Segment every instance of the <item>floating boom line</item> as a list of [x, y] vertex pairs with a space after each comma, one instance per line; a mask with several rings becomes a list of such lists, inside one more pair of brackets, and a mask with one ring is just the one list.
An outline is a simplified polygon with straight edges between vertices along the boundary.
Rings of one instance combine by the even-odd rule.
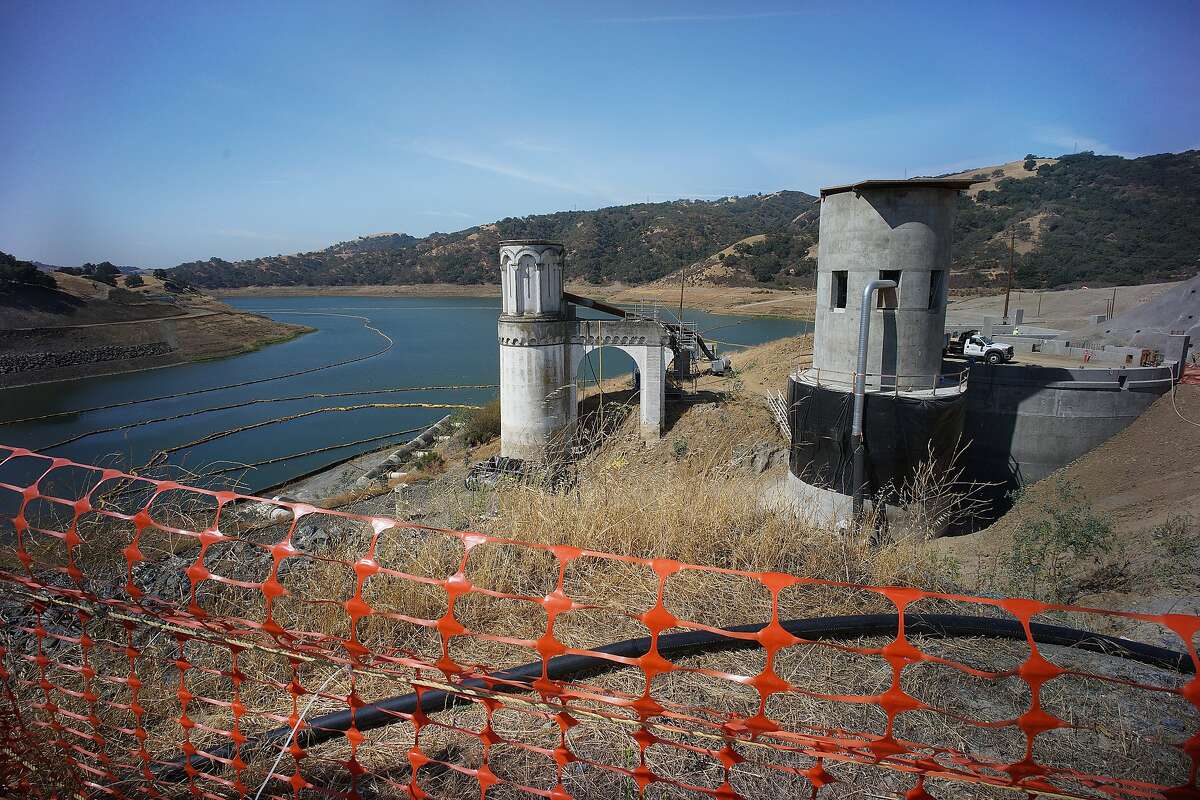
[[167, 416], [143, 420], [84, 432], [41, 448], [45, 452], [96, 435], [109, 433], [211, 413], [261, 404], [317, 399], [422, 391], [463, 390], [497, 388], [498, 384], [473, 384], [412, 387], [399, 387], [327, 393], [322, 392], [274, 398], [259, 398], [235, 403], [209, 407]]
[[425, 430], [427, 425], [415, 428], [390, 432], [353, 441], [327, 446], [250, 463], [239, 463], [231, 466], [205, 472], [205, 476], [225, 474], [242, 470], [251, 470], [259, 467], [292, 460], [335, 450], [357, 446]]
[[236, 434], [274, 424], [286, 422], [322, 413], [355, 411], [372, 408], [391, 409], [400, 409], [413, 408], [475, 410], [481, 406], [464, 404], [410, 403], [370, 403], [348, 406], [338, 406], [321, 408], [216, 432], [194, 440], [159, 450], [144, 464], [135, 470], [131, 470], [130, 474], [137, 475], [140, 471], [161, 465], [170, 454], [204, 444]]

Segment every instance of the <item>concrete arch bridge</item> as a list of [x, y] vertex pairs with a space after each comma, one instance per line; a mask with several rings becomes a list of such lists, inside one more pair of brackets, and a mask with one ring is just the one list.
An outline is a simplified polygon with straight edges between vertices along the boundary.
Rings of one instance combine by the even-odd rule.
[[[526, 462], [541, 462], [561, 457], [578, 420], [578, 400], [575, 379], [577, 367], [591, 352], [608, 347], [623, 351], [635, 362], [640, 378], [639, 412], [642, 435], [651, 440], [662, 435], [667, 398], [668, 368], [675, 377], [689, 377], [696, 358], [715, 359], [713, 352], [689, 323], [661, 318], [657, 311], [630, 311], [563, 291], [561, 243], [543, 240], [509, 240], [501, 243], [500, 253], [503, 308], [497, 324], [500, 355], [501, 457]], [[575, 312], [581, 306], [610, 315], [614, 319], [579, 319]]]

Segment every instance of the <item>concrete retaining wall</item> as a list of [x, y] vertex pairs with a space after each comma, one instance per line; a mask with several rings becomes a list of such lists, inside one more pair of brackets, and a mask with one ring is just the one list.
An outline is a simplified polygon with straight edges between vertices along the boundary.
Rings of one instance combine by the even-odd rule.
[[1126, 427], [1172, 385], [1172, 366], [1155, 367], [1071, 369], [1016, 364], [991, 366], [977, 362], [970, 371], [967, 395], [967, 414], [964, 436], [970, 443], [967, 453], [966, 471], [971, 480], [1001, 483], [1006, 490], [1034, 482], [1086, 453]]
[[1089, 361], [1118, 365], [1131, 364], [1135, 366], [1140, 364], [1143, 348], [1127, 347], [1109, 345], [1098, 348], [1091, 348], [1083, 346], [1077, 346], [1071, 341], [1050, 340], [1041, 342], [1039, 348], [1039, 352], [1056, 355], [1079, 358], [1082, 362], [1085, 358]]

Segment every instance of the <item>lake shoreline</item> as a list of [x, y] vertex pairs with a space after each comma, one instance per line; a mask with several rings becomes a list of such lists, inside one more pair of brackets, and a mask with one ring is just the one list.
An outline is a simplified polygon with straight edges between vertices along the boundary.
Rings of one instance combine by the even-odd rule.
[[[158, 369], [102, 375], [10, 390], [0, 420], [31, 420], [5, 428], [5, 443], [31, 448], [58, 447], [52, 452], [82, 463], [140, 465], [164, 449], [173, 453], [160, 471], [162, 477], [205, 476], [216, 487], [238, 482], [252, 492], [286, 482], [351, 457], [379, 451], [382, 441], [404, 441], [402, 434], [427, 427], [452, 404], [481, 404], [494, 397], [499, 360], [495, 326], [500, 310], [500, 297], [478, 297], [483, 287], [473, 287], [474, 297], [398, 296], [335, 297], [319, 294], [301, 297], [250, 296], [225, 299], [235, 314], [208, 314], [183, 323], [204, 325], [212, 333], [232, 334], [243, 346], [261, 343], [262, 336], [238, 325], [239, 316], [254, 312], [258, 321], [302, 323], [318, 330], [292, 341], [223, 359], [191, 361], [176, 369]], [[711, 314], [690, 306], [686, 316], [728, 351], [810, 330], [810, 323], [784, 318]], [[604, 378], [629, 371], [628, 354], [616, 352], [605, 363]], [[577, 362], [572, 374], [586, 385], [592, 368]], [[592, 309], [582, 308], [580, 317], [598, 317]]]
[[[815, 317], [815, 292], [743, 287], [703, 287], [684, 287], [683, 304], [685, 308], [726, 315], [771, 317], [812, 321]], [[432, 298], [499, 297], [499, 284], [416, 284], [406, 285], [301, 286], [261, 286], [205, 290], [212, 296], [222, 298], [272, 297], [428, 297]], [[567, 283], [567, 291], [611, 303], [631, 305], [640, 301], [657, 302], [667, 308], [678, 308], [680, 288], [656, 284], [633, 286], [618, 284], [599, 286], [582, 283]]]
[[[62, 353], [63, 358], [82, 356], [82, 362], [69, 366], [50, 365], [0, 374], [0, 389], [14, 389], [155, 370], [234, 357], [293, 340], [317, 329], [307, 326], [275, 321], [260, 315], [229, 309], [205, 314], [96, 324], [80, 328], [68, 325], [8, 331], [0, 358], [18, 359], [27, 353], [33, 356]], [[123, 351], [106, 355], [105, 346]], [[170, 326], [163, 331], [162, 323]]]

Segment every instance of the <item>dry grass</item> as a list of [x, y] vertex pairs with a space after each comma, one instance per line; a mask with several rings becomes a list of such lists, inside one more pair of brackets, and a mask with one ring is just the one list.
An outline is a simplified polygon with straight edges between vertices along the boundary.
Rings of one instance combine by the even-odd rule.
[[[352, 674], [332, 661], [352, 634], [374, 653], [431, 663], [444, 656], [436, 624], [451, 609], [445, 579], [459, 573], [477, 590], [454, 599], [454, 618], [471, 633], [450, 638], [447, 654], [469, 670], [489, 671], [538, 659], [533, 641], [547, 632], [545, 597], [559, 589], [577, 605], [556, 618], [553, 635], [568, 647], [588, 648], [650, 633], [642, 617], [659, 603], [680, 620], [717, 627], [771, 620], [773, 599], [762, 581], [732, 572], [686, 569], [663, 579], [647, 564], [589, 555], [569, 559], [563, 569], [554, 552], [495, 541], [477, 543], [432, 529], [382, 524], [372, 550], [373, 526], [345, 515], [316, 513], [302, 517], [295, 533], [315, 524], [330, 533], [330, 546], [286, 559], [273, 619], [298, 636], [288, 649], [328, 655], [309, 660], [257, 647], [236, 653], [225, 647], [99, 616], [84, 623], [95, 643], [87, 662], [96, 670], [106, 747], [129, 767], [136, 745], [126, 643], [134, 644], [147, 750], [160, 758], [178, 751], [185, 736], [203, 749], [224, 745], [235, 721], [228, 701], [235, 696], [248, 707], [238, 729], [249, 736], [285, 724], [296, 708], [286, 686], [295, 679], [310, 693], [329, 681], [309, 715], [345, 708], [348, 694], [369, 700], [407, 692], [419, 672], [394, 661]], [[632, 413], [576, 466], [579, 479], [568, 492], [510, 483], [485, 493], [464, 491], [456, 467], [425, 486], [420, 510], [449, 525], [536, 543], [748, 572], [776, 571], [855, 584], [954, 589], [956, 571], [917, 528], [940, 523], [947, 499], [927, 486], [907, 534], [872, 543], [869, 533], [844, 535], [761, 503], [764, 483], [779, 479], [746, 469], [748, 451], [778, 439], [766, 408], [746, 385], [769, 382], [756, 366], [779, 362], [769, 347], [744, 355], [742, 383], [724, 382], [732, 400], [687, 410], [659, 444], [644, 445]], [[368, 733], [354, 757], [368, 773], [355, 786], [361, 797], [402, 797], [412, 776], [403, 754], [416, 745], [435, 762], [419, 767], [416, 781], [435, 797], [478, 797], [478, 781], [458, 770], [483, 764], [483, 731], [492, 741], [486, 763], [502, 780], [547, 792], [559, 775], [551, 754], [564, 740], [579, 759], [560, 773], [565, 789], [578, 798], [639, 797], [637, 785], [627, 772], [643, 762], [664, 781], [647, 787], [648, 797], [702, 797], [686, 785], [716, 789], [721, 782], [719, 729], [697, 722], [652, 728], [655, 739], [638, 743], [629, 709], [584, 699], [565, 733], [545, 707], [508, 704], [491, 712], [477, 703], [436, 715], [417, 733], [409, 722]], [[1197, 713], [1182, 698], [1114, 682], [1063, 676], [1042, 692], [1046, 709], [1080, 727], [1039, 736], [1034, 753], [1042, 763], [1169, 783], [1187, 776], [1178, 745], [1198, 726]], [[766, 713], [792, 733], [841, 738], [884, 733], [887, 721], [877, 705], [836, 698], [886, 691], [894, 675], [875, 638], [832, 644], [801, 644], [781, 650], [771, 670], [792, 687], [768, 698]], [[1018, 728], [970, 723], [1011, 719], [1030, 707], [1029, 686], [1015, 676], [987, 680], [935, 662], [907, 665], [901, 685], [932, 708], [899, 715], [895, 736], [961, 749], [985, 760], [1016, 761], [1025, 750]], [[635, 698], [646, 693], [703, 721], [756, 713], [760, 700], [749, 679], [767, 670], [762, 649], [680, 657], [677, 670], [647, 681], [636, 667], [579, 679], [597, 695]], [[195, 605], [213, 619], [266, 620], [260, 583], [271, 575], [271, 547], [285, 537], [287, 525], [256, 528], [210, 547], [203, 564], [213, 573], [243, 582], [202, 581]], [[9, 643], [25, 656], [6, 663], [22, 679], [37, 680], [35, 623], [52, 632], [42, 642], [52, 683], [79, 688], [82, 659], [76, 614], [51, 606], [31, 618], [23, 605], [5, 602]], [[742, 797], [769, 798], [807, 793], [813, 756], [739, 741], [730, 746], [744, 759], [731, 770], [730, 784]], [[76, 554], [96, 595], [124, 598], [124, 550], [133, 540], [133, 528], [89, 517], [79, 529], [83, 542]], [[878, 593], [850, 587], [799, 585], [783, 590], [776, 600], [780, 619], [891, 610], [893, 604]], [[1029, 653], [1024, 643], [918, 639], [922, 651], [986, 671], [1014, 670]], [[892, 796], [912, 786], [911, 779], [876, 765], [838, 765], [826, 764], [840, 779], [830, 797]], [[1175, 689], [1181, 677], [1079, 652], [1047, 647], [1043, 655], [1064, 667]], [[349, 742], [342, 739], [312, 751], [299, 769], [321, 791], [348, 791]], [[181, 571], [196, 560], [201, 545], [192, 535], [146, 528], [138, 542], [146, 559]], [[173, 527], [195, 532], [212, 524], [212, 506], [179, 495], [161, 495], [151, 514]], [[368, 553], [384, 571], [365, 579], [361, 596], [375, 611], [351, 630], [345, 606], [359, 582], [353, 564]], [[63, 540], [37, 535], [28, 549], [44, 564], [67, 563]], [[937, 797], [1013, 797], [1013, 792], [932, 782]], [[238, 778], [254, 794], [275, 751], [247, 761]], [[912, 610], [983, 614], [979, 605], [922, 600]], [[59, 708], [87, 719], [90, 709], [85, 697], [54, 691]], [[190, 600], [189, 582], [181, 579], [164, 600], [176, 607]], [[348, 509], [373, 515], [396, 513], [378, 500]], [[190, 730], [181, 727], [180, 683], [188, 688]], [[63, 512], [47, 505], [38, 523], [61, 526]], [[529, 796], [512, 785], [501, 784], [488, 797]], [[228, 790], [203, 777], [200, 783], [220, 797]], [[279, 772], [289, 777], [295, 763], [286, 755]], [[134, 507], [140, 495], [127, 488], [123, 500]], [[586, 710], [617, 716], [607, 722]], [[273, 790], [291, 796], [282, 781]]]

